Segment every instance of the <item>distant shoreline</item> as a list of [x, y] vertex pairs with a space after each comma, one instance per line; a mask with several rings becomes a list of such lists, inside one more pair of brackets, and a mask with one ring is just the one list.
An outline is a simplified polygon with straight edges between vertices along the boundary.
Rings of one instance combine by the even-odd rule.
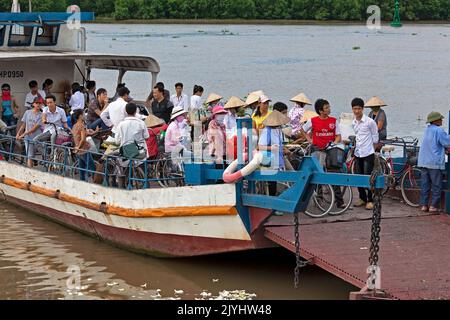
[[[161, 19], [141, 20], [137, 19], [125, 20], [117, 20], [112, 18], [98, 17], [95, 20], [88, 23], [109, 24], [185, 24], [222, 25], [226, 24], [233, 25], [325, 25], [323, 26], [332, 25], [365, 25], [365, 23], [361, 21], [353, 21], [331, 20], [322, 21], [316, 20], [262, 20], [248, 19], [250, 20], [242, 19]], [[422, 21], [401, 21], [405, 25], [414, 25], [437, 24], [450, 24], [450, 20], [424, 20]], [[391, 21], [383, 21], [381, 25], [389, 25]]]

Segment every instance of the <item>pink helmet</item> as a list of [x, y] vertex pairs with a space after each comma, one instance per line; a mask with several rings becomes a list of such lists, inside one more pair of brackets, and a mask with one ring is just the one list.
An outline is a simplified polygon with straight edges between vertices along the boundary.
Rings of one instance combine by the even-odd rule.
[[216, 105], [215, 107], [214, 105], [212, 112], [214, 116], [218, 114], [227, 114], [227, 112], [224, 108], [224, 107], [220, 105]]

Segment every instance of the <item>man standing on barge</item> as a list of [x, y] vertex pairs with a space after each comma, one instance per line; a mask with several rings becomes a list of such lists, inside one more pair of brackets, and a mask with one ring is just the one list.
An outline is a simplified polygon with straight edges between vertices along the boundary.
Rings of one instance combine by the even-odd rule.
[[[419, 153], [418, 166], [421, 170], [421, 193], [420, 204], [422, 207], [422, 211], [426, 212], [428, 211], [434, 213], [439, 211], [438, 207], [440, 206], [443, 181], [443, 170], [445, 170], [445, 149], [450, 147], [450, 135], [447, 134], [442, 127], [444, 116], [438, 112], [432, 112], [428, 115], [427, 122], [430, 125], [426, 128]], [[431, 192], [431, 206], [429, 206], [430, 202], [430, 190]]]

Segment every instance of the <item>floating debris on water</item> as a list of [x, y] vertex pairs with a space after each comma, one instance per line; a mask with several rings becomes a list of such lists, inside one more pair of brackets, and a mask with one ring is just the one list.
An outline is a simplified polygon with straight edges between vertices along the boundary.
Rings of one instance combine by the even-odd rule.
[[351, 49], [354, 50], [359, 50], [362, 49], [358, 46], [355, 46]]
[[219, 279], [212, 279], [213, 282], [219, 282]]
[[419, 34], [415, 33], [412, 33], [413, 34], [410, 34], [414, 36]]
[[140, 286], [143, 288], [146, 288], [147, 287], [147, 283], [144, 284]]
[[117, 282], [113, 282], [111, 283], [106, 283], [107, 286], [115, 286], [119, 284]]
[[174, 39], [180, 38], [180, 36], [172, 36], [173, 40]]
[[184, 294], [184, 291], [182, 290], [174, 290], [174, 292], [176, 295], [180, 295]]
[[202, 298], [195, 298], [195, 300], [251, 300], [257, 297], [258, 296], [254, 293], [248, 293], [244, 290], [236, 290], [230, 291], [224, 290], [220, 292], [218, 296], [212, 296], [212, 294], [206, 291], [204, 291], [199, 294]]

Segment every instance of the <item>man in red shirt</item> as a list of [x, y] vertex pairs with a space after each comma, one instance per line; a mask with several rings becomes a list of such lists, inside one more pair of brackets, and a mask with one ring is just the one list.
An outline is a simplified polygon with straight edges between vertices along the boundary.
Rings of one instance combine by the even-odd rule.
[[[326, 167], [326, 148], [331, 143], [337, 144], [341, 142], [341, 131], [340, 133], [339, 123], [336, 118], [330, 116], [331, 110], [329, 102], [323, 99], [318, 99], [315, 104], [315, 109], [319, 116], [311, 119], [303, 126], [301, 132], [308, 142], [312, 143], [312, 155], [316, 157], [319, 161], [321, 166]], [[336, 197], [336, 204], [338, 208], [344, 207], [344, 203], [341, 191], [339, 187], [335, 187], [334, 189]]]

